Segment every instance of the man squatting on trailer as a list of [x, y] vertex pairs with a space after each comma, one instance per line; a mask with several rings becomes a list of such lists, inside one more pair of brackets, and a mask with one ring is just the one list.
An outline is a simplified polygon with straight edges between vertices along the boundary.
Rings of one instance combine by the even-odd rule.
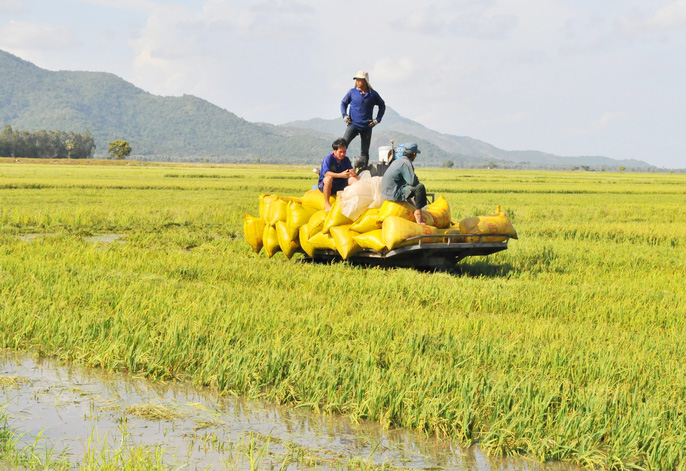
[[333, 152], [327, 155], [323, 160], [319, 174], [318, 188], [324, 194], [325, 200], [325, 211], [331, 210], [330, 200], [330, 196], [336, 194], [344, 189], [349, 185], [359, 180], [359, 178], [346, 154], [348, 145], [346, 139], [338, 138], [332, 144]]
[[[382, 184], [382, 195], [384, 199], [398, 202], [402, 202], [408, 200], [415, 208], [414, 215], [416, 222], [420, 224], [425, 224], [425, 220], [420, 210], [427, 205], [426, 189], [424, 185], [420, 183], [415, 173], [414, 168], [412, 163], [420, 152], [416, 143], [409, 143], [404, 146], [403, 155], [395, 159], [383, 175]], [[410, 197], [414, 201], [409, 201]]]

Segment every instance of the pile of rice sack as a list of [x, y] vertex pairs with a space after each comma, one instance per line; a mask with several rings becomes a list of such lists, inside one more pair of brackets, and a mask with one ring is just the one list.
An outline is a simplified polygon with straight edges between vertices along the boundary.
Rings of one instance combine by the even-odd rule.
[[[452, 234], [474, 234], [459, 240], [467, 242], [477, 242], [480, 234], [506, 234], [516, 239], [517, 235], [508, 217], [498, 209], [492, 215], [466, 218], [458, 223], [452, 223], [450, 208], [442, 194], [422, 211], [427, 225], [420, 225], [415, 222], [413, 206], [406, 202], [384, 201], [380, 193], [381, 177], [373, 177], [360, 180], [339, 193], [337, 198], [331, 197], [331, 209], [327, 213], [323, 193], [316, 189], [310, 190], [301, 197], [287, 197], [263, 194], [259, 198], [259, 218], [244, 213], [244, 233], [247, 241], [258, 254], [263, 246], [269, 258], [281, 250], [289, 260], [299, 248], [312, 258], [316, 250], [325, 249], [336, 250], [344, 260], [366, 249], [370, 249], [383, 254], [396, 248], [418, 243], [417, 239], [407, 240], [418, 236]], [[505, 241], [505, 236], [481, 237], [484, 242]], [[435, 242], [444, 242], [439, 237]]]

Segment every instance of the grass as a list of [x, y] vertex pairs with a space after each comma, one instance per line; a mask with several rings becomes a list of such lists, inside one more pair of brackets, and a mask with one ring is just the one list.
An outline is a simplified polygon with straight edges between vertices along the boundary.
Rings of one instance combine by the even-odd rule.
[[[545, 172], [418, 169], [419, 177], [433, 193], [446, 195], [455, 219], [492, 212], [500, 203], [521, 236], [507, 251], [485, 258], [470, 258], [460, 263], [462, 275], [358, 268], [348, 264], [318, 265], [253, 253], [242, 236], [242, 213], [258, 214], [258, 194], [302, 195], [314, 181], [310, 167], [228, 166], [139, 166], [39, 165], [28, 162], [0, 164], [0, 347], [37, 351], [79, 363], [167, 380], [183, 377], [220, 390], [421, 431], [479, 446], [491, 454], [530, 455], [541, 461], [561, 460], [604, 469], [684, 469], [686, 444], [686, 296], [683, 289], [686, 267], [686, 176], [677, 174], [632, 174], [593, 172]], [[100, 233], [126, 234], [124, 244], [91, 244], [84, 237]], [[26, 242], [16, 236], [29, 233], [53, 234]]]

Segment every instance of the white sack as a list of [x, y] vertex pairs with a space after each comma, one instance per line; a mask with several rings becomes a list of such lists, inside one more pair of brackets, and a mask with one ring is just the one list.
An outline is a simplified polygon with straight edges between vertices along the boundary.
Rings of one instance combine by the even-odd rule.
[[354, 221], [368, 208], [373, 208], [380, 207], [383, 202], [381, 195], [381, 185], [382, 177], [369, 177], [364, 171], [360, 180], [345, 188], [342, 193], [339, 193], [338, 200], [342, 214]]

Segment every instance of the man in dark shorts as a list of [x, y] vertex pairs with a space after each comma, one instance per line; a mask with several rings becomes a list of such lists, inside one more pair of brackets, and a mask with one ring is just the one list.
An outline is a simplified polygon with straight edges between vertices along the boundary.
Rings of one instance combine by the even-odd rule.
[[349, 185], [359, 180], [350, 160], [346, 157], [347, 147], [347, 141], [342, 138], [338, 138], [332, 144], [333, 152], [327, 155], [322, 162], [319, 177], [318, 188], [324, 194], [325, 200], [325, 210], [329, 211], [331, 207], [330, 202], [330, 196], [336, 194], [344, 189]]

